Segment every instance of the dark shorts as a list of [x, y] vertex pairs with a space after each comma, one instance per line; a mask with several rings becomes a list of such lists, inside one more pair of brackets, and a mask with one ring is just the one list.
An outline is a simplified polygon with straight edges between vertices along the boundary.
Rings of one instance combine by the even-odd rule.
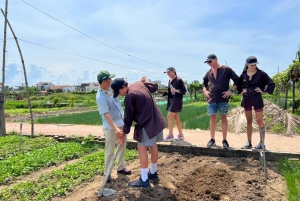
[[243, 98], [242, 103], [242, 107], [243, 107], [245, 111], [252, 111], [252, 106], [256, 112], [260, 112], [264, 110], [263, 109], [264, 106], [262, 97], [261, 96], [259, 97], [254, 98], [250, 99], [247, 99]]
[[175, 113], [181, 112], [182, 111], [177, 109], [179, 108], [175, 108], [173, 104], [173, 99], [169, 99], [168, 110], [169, 111]]

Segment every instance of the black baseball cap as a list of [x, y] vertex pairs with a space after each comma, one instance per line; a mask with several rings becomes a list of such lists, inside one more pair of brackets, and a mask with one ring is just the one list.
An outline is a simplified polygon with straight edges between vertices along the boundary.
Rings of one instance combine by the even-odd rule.
[[113, 90], [113, 98], [115, 98], [119, 95], [119, 91], [123, 86], [127, 86], [129, 84], [123, 79], [125, 78], [115, 78], [112, 82], [111, 87]]
[[251, 64], [249, 65], [255, 64], [259, 64], [256, 57], [254, 56], [249, 56], [246, 60], [246, 64]]
[[214, 54], [209, 54], [207, 57], [206, 61], [204, 61], [204, 63], [208, 63], [207, 62], [212, 60], [213, 59], [217, 58], [218, 57]]
[[174, 67], [168, 67], [166, 71], [163, 73], [167, 73], [169, 71], [176, 71]]

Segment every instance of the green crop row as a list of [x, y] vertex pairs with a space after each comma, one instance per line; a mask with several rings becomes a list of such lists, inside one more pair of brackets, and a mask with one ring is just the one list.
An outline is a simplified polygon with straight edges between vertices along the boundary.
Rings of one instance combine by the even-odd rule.
[[286, 183], [288, 188], [288, 193], [287, 197], [289, 201], [299, 201], [300, 183], [300, 162], [298, 161], [291, 161], [287, 159], [281, 159], [278, 164], [279, 169], [283, 174], [285, 178]]
[[64, 115], [54, 116], [43, 118], [39, 118], [35, 120], [35, 123], [46, 124], [74, 124], [93, 125], [102, 125], [102, 120], [100, 116], [99, 111], [93, 111], [91, 112], [87, 112], [74, 114], [70, 114]]
[[[205, 129], [209, 128], [209, 117], [207, 114], [207, 102], [195, 102], [193, 103], [186, 103], [184, 104], [182, 112], [179, 114], [181, 122], [183, 122], [183, 128], [186, 129], [197, 129], [195, 128]], [[36, 119], [34, 123], [49, 124], [71, 124], [94, 125], [102, 125], [102, 121], [98, 111], [89, 112], [74, 114], [55, 116], [43, 118]], [[166, 105], [158, 105], [159, 108], [166, 120], [167, 120], [167, 115], [168, 111], [166, 109]], [[229, 102], [229, 109], [236, 107], [241, 103], [238, 102]], [[201, 115], [201, 121], [196, 121], [199, 117]]]
[[1, 137], [0, 140], [0, 159], [2, 159], [13, 156], [17, 154], [21, 151], [23, 153], [34, 150], [34, 149], [38, 149], [47, 147], [52, 146], [59, 143], [52, 138], [48, 138], [43, 136], [42, 137], [32, 138], [24, 137], [20, 138], [19, 136], [15, 136], [7, 135], [8, 136]]
[[70, 143], [59, 143], [49, 147], [44, 148], [31, 151], [24, 154], [20, 153], [12, 157], [7, 158], [1, 161], [0, 162], [0, 184], [5, 183], [7, 179], [11, 180], [14, 177], [27, 174], [35, 170], [45, 167], [51, 166], [59, 163], [63, 161], [74, 159], [82, 156], [87, 153], [97, 150], [101, 145], [90, 142], [84, 143], [68, 142]]
[[[55, 170], [50, 173], [45, 174], [41, 175], [37, 181], [33, 181], [31, 180], [17, 184], [13, 186], [5, 188], [0, 191], [0, 200], [8, 200], [37, 201], [41, 201], [50, 200], [56, 196], [63, 196], [74, 189], [75, 187], [83, 182], [92, 180], [95, 175], [99, 175], [103, 174], [104, 166], [104, 151], [100, 151], [81, 158], [81, 160], [73, 164], [66, 165], [63, 169], [59, 170]], [[125, 159], [127, 161], [132, 160], [136, 158], [136, 151], [130, 150], [126, 150]]]

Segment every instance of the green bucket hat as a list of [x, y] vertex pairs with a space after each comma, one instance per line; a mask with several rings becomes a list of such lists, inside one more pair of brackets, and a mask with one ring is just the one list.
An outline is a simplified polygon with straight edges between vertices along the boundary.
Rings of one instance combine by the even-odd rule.
[[106, 79], [110, 78], [114, 78], [115, 76], [115, 74], [112, 74], [107, 71], [107, 70], [103, 70], [99, 72], [97, 76], [98, 83], [99, 82], [100, 82]]

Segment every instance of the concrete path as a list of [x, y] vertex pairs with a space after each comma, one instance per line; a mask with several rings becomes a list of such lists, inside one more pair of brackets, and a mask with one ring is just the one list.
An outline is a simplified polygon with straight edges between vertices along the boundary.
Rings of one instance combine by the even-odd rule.
[[[34, 131], [35, 135], [41, 134], [48, 135], [64, 135], [69, 136], [73, 135], [80, 136], [89, 136], [87, 135], [103, 136], [102, 127], [100, 126], [76, 125], [68, 125], [60, 124], [62, 125], [48, 124], [34, 124]], [[266, 147], [268, 151], [281, 153], [285, 153], [300, 154], [300, 136], [287, 137], [282, 135], [272, 134], [266, 134]], [[172, 145], [193, 145], [199, 147], [205, 148], [207, 143], [210, 139], [210, 132], [207, 130], [183, 130], [184, 136], [185, 134], [185, 139], [181, 141], [167, 142], [162, 142], [159, 144]], [[247, 138], [245, 133], [239, 134], [232, 133], [228, 133], [227, 139], [232, 149], [240, 150], [241, 146], [245, 144]], [[8, 133], [14, 131], [18, 133], [20, 132], [20, 123], [12, 123], [8, 122], [10, 123], [6, 123], [6, 129]], [[217, 149], [222, 149], [222, 132], [216, 132], [216, 138]], [[22, 134], [31, 134], [31, 125], [27, 123], [23, 123]], [[259, 133], [253, 133], [252, 143], [254, 147], [259, 141]], [[128, 134], [128, 139], [131, 140], [133, 139], [133, 127], [129, 135]], [[168, 135], [168, 129], [164, 129], [164, 135]], [[177, 131], [175, 127], [174, 131]]]

